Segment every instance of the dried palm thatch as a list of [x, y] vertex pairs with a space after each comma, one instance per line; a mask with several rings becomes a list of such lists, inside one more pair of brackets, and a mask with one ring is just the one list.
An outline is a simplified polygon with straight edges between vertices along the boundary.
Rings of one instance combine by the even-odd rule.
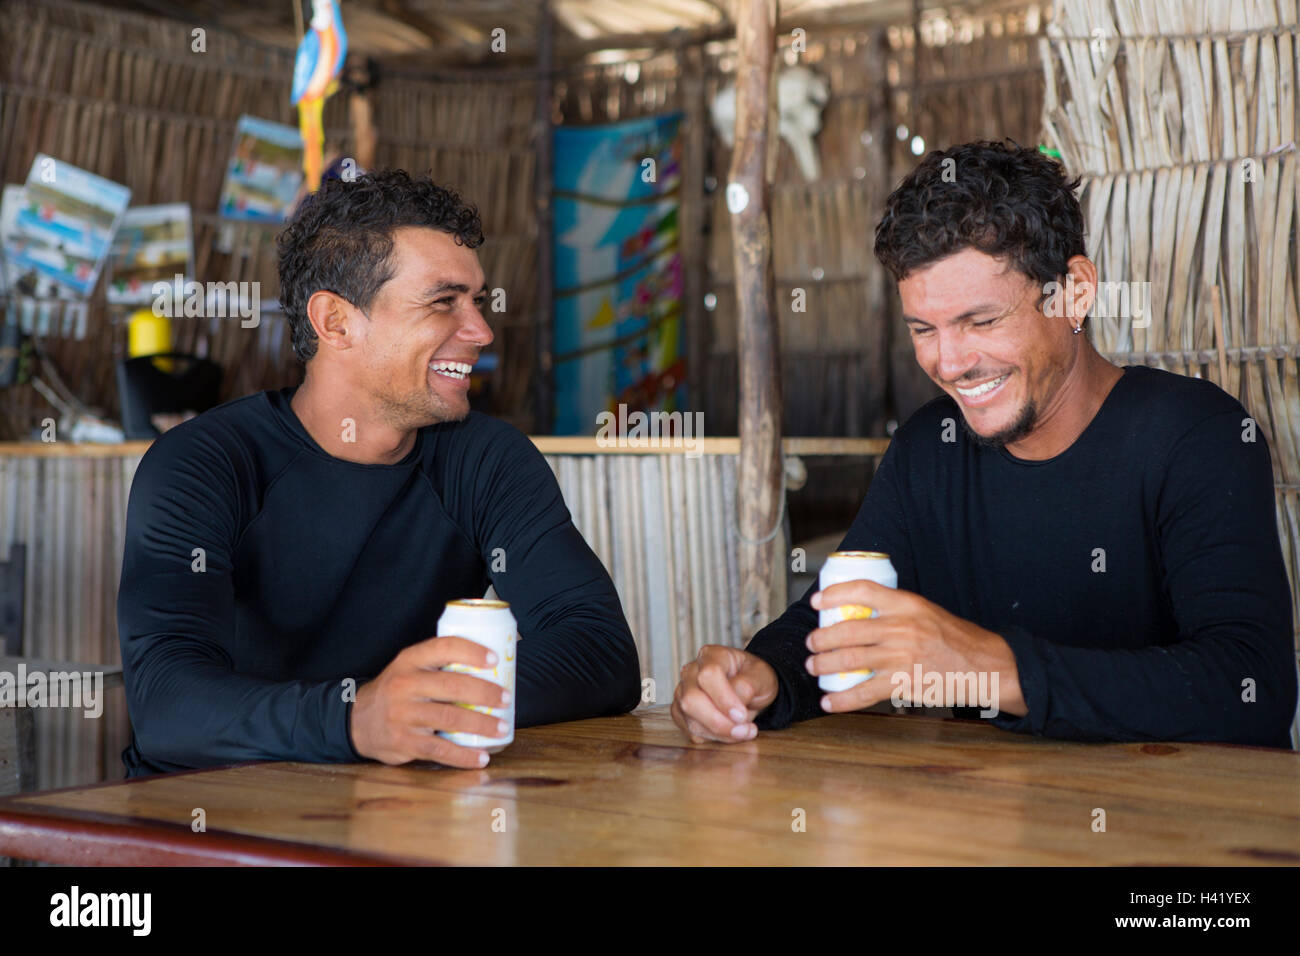
[[1046, 86], [1043, 116], [1047, 143], [1060, 150], [1067, 169], [1082, 175], [1082, 201], [1089, 226], [1088, 247], [1103, 280], [1149, 284], [1149, 315], [1095, 315], [1090, 323], [1097, 347], [1117, 361], [1152, 365], [1212, 380], [1240, 400], [1266, 433], [1275, 469], [1277, 511], [1300, 633], [1300, 367], [1300, 249], [1295, 238], [1300, 202], [1300, 168], [1297, 164], [1296, 79], [1300, 71], [1300, 39], [1296, 0], [1265, 0], [1228, 4], [1125, 0], [1061, 1], [1041, 43]]
[[[1289, 239], [1296, 212], [1296, 2], [1279, 0], [1255, 4], [1247, 21], [1239, 5], [1141, 4], [1120, 0], [1064, 4], [1045, 38], [1046, 101], [1044, 119], [1049, 144], [1059, 149], [1068, 168], [1085, 176], [1084, 205], [1092, 228], [1091, 245], [1105, 278], [1151, 282], [1153, 313], [1146, 328], [1129, 316], [1107, 318], [1095, 324], [1099, 347], [1113, 352], [1248, 348], [1300, 342], [1300, 313], [1297, 308], [1294, 248]], [[1216, 298], [1223, 311], [1225, 337], [1218, 341], [1212, 315]]]
[[[120, 664], [115, 617], [115, 590], [120, 575], [127, 494], [139, 458], [20, 457], [4, 456], [0, 458], [0, 544], [7, 557], [12, 542], [28, 544], [28, 567], [23, 598], [26, 609], [23, 652], [28, 656], [92, 663]], [[106, 690], [103, 719], [87, 720], [68, 708], [43, 708], [35, 713], [37, 764], [34, 784], [39, 788], [79, 785], [124, 776], [120, 754], [130, 738], [124, 694], [121, 689]]]

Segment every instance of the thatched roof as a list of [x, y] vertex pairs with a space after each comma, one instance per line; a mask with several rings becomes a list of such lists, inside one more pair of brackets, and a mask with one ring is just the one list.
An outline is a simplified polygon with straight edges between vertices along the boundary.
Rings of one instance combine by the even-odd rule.
[[[538, 0], [341, 0], [351, 50], [361, 54], [430, 65], [512, 62], [531, 59], [537, 50]], [[667, 46], [677, 40], [733, 37], [735, 0], [550, 0], [554, 16], [556, 56], [561, 60], [574, 59], [602, 49]], [[298, 33], [291, 3], [262, 0], [119, 0], [114, 6], [234, 31], [260, 42], [287, 47], [296, 47]], [[915, 0], [786, 0], [781, 5], [781, 26], [786, 32], [800, 26], [808, 32], [911, 18]], [[507, 31], [505, 56], [490, 49], [495, 28]], [[919, 6], [926, 10], [946, 6], [939, 0], [921, 0]], [[1005, 5], [998, 0], [990, 0], [988, 7]]]

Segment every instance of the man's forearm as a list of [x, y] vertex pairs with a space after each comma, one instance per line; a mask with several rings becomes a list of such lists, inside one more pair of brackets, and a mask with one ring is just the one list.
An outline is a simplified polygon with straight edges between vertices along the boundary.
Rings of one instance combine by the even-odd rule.
[[1016, 657], [1020, 687], [1027, 709], [1022, 717], [1009, 710], [993, 720], [1007, 729], [1063, 739], [1132, 741], [1145, 740], [1176, 740], [1222, 742], [1286, 747], [1287, 729], [1296, 705], [1296, 677], [1281, 637], [1276, 648], [1244, 638], [1221, 634], [1189, 639], [1170, 646], [1119, 650], [1062, 646], [1035, 637], [1017, 626], [1002, 631]]
[[796, 602], [779, 618], [758, 632], [745, 649], [767, 662], [777, 674], [779, 689], [776, 699], [755, 721], [759, 729], [781, 729], [791, 724], [823, 715], [819, 705], [820, 692], [815, 679], [806, 671], [805, 662], [809, 653], [804, 643], [810, 630], [816, 626], [816, 613], [801, 602]]
[[341, 682], [278, 682], [237, 674], [216, 663], [176, 655], [167, 660], [126, 665], [129, 711], [137, 746], [144, 758], [154, 764], [176, 769], [201, 767], [251, 760], [294, 760], [310, 762], [351, 762], [359, 759], [348, 740], [348, 702]]
[[611, 631], [609, 619], [598, 622], [570, 621], [541, 633], [527, 636], [519, 642], [519, 651], [516, 724], [523, 727], [625, 713], [636, 707], [641, 698], [641, 680], [638, 653], [630, 633], [619, 627]]

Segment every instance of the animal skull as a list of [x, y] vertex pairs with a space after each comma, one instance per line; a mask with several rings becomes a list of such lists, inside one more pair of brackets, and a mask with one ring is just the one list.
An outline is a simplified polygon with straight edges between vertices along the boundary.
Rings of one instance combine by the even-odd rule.
[[[805, 180], [814, 181], [820, 177], [820, 164], [813, 136], [821, 129], [821, 112], [829, 97], [828, 81], [805, 67], [796, 66], [782, 70], [777, 82], [779, 134], [791, 147]], [[728, 146], [733, 146], [736, 111], [736, 90], [733, 82], [718, 93], [711, 106], [712, 119], [720, 136]]]

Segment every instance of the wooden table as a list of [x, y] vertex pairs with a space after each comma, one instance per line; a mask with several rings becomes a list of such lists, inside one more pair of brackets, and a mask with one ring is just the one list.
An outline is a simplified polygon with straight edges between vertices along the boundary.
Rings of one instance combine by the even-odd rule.
[[[690, 744], [659, 706], [618, 717], [521, 730], [514, 744], [481, 772], [377, 765], [251, 764], [15, 797], [0, 802], [0, 854], [74, 864], [385, 863], [448, 864], [1158, 864], [1235, 865], [1300, 862], [1300, 753], [1207, 744], [1079, 744], [1024, 737], [974, 723], [914, 715], [861, 714], [824, 717], [737, 745]], [[205, 812], [206, 832], [191, 830], [196, 807]], [[1105, 810], [1105, 832], [1095, 832], [1096, 809]]]

